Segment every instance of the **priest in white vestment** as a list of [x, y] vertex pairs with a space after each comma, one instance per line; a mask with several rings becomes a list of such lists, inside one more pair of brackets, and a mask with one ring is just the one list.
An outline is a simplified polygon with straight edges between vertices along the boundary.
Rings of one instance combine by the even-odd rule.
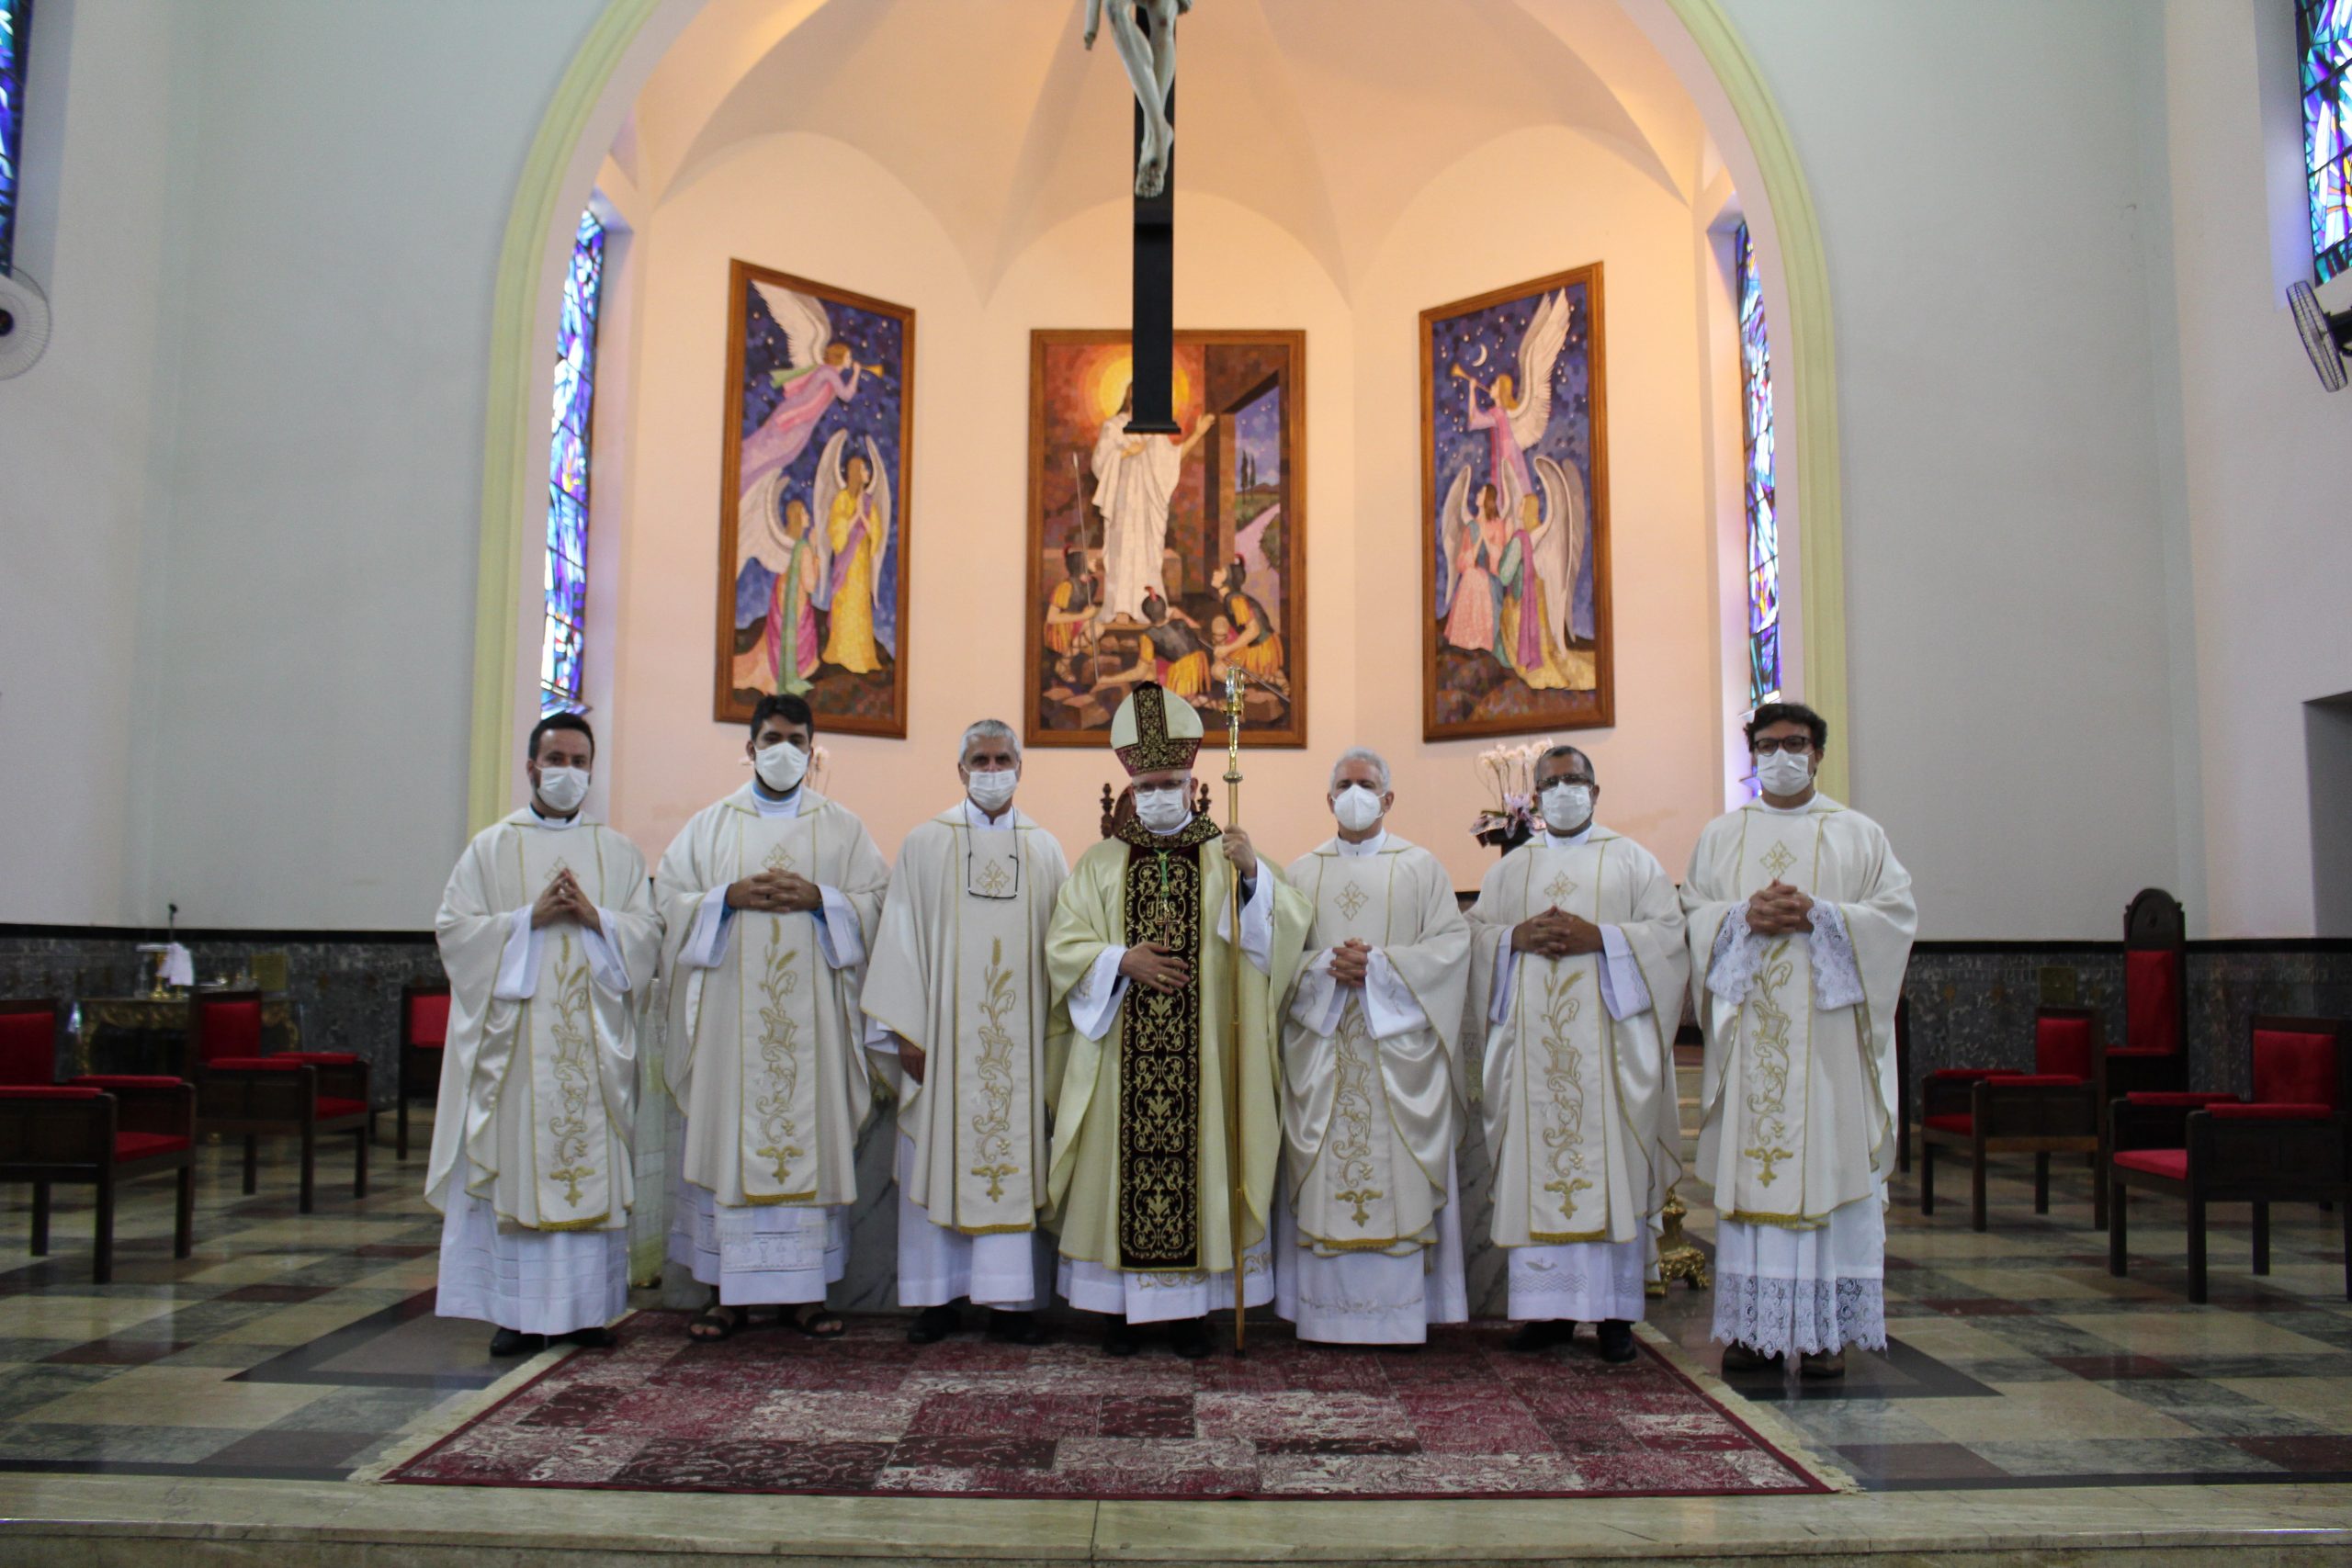
[[1493, 1179], [1493, 1240], [1509, 1254], [1509, 1315], [1523, 1323], [1512, 1348], [1532, 1352], [1571, 1340], [1577, 1322], [1594, 1322], [1601, 1358], [1622, 1363], [1636, 1356], [1632, 1325], [1642, 1317], [1654, 1226], [1681, 1166], [1671, 1051], [1687, 976], [1681, 914], [1671, 881], [1647, 850], [1594, 821], [1600, 788], [1589, 757], [1563, 745], [1539, 757], [1533, 777], [1542, 829], [1487, 872], [1469, 918], [1476, 939], [1471, 968], [1471, 1012], [1487, 1026], [1482, 1108]]
[[669, 1258], [713, 1290], [709, 1303], [688, 1329], [695, 1339], [722, 1340], [742, 1325], [748, 1306], [776, 1303], [786, 1325], [821, 1338], [843, 1333], [843, 1321], [821, 1304], [846, 1268], [848, 1210], [855, 1196], [854, 1141], [873, 1102], [859, 993], [888, 880], [888, 865], [857, 817], [803, 784], [815, 739], [813, 714], [800, 697], [775, 694], [757, 703], [747, 744], [754, 779], [691, 818], [662, 859], [656, 879], [667, 926], [666, 1079], [684, 1121], [676, 1146]]
[[580, 817], [594, 762], [594, 740], [585, 719], [570, 713], [548, 716], [533, 730], [526, 762], [533, 801], [475, 837], [452, 872], [435, 923], [440, 956], [450, 985], [450, 1007], [425, 1195], [444, 1213], [437, 1314], [491, 1322], [495, 1357], [537, 1350], [550, 1336], [594, 1347], [611, 1343], [606, 1325], [627, 1309], [627, 1226], [635, 1194], [630, 1154], [640, 1015], [662, 942], [641, 853], [623, 836]]
[[1468, 1312], [1455, 1153], [1467, 1104], [1460, 1050], [1471, 937], [1447, 874], [1433, 853], [1384, 829], [1394, 800], [1388, 766], [1375, 751], [1354, 747], [1335, 764], [1328, 794], [1339, 833], [1290, 867], [1288, 879], [1314, 909], [1306, 960], [1283, 1026], [1284, 1174], [1276, 1206], [1276, 1308], [1304, 1340], [1350, 1344], [1420, 1344], [1430, 1325], [1465, 1321]]
[[1718, 1208], [1713, 1333], [1732, 1371], [1778, 1364], [1794, 1351], [1807, 1377], [1840, 1376], [1845, 1345], [1884, 1348], [1883, 1207], [1894, 1156], [1894, 1015], [1917, 919], [1909, 878], [1878, 824], [1817, 792], [1813, 781], [1827, 738], [1826, 721], [1802, 704], [1762, 705], [1746, 728], [1762, 795], [1702, 830], [1682, 892], [1696, 1001], [1706, 1037], [1699, 1161]]
[[[1193, 813], [1192, 767], [1204, 730], [1197, 710], [1154, 682], [1141, 682], [1114, 714], [1111, 743], [1133, 782], [1135, 816], [1080, 856], [1061, 893], [1048, 936], [1047, 968], [1055, 1001], [1073, 1031], [1057, 1087], [1048, 1193], [1051, 1222], [1059, 1233], [1058, 1290], [1078, 1309], [1109, 1315], [1104, 1351], [1125, 1357], [1140, 1348], [1134, 1325], [1164, 1322], [1179, 1355], [1204, 1356], [1210, 1343], [1204, 1314], [1232, 1305], [1238, 1257], [1245, 1305], [1272, 1299], [1269, 1224], [1281, 1144], [1277, 1010], [1300, 960], [1310, 911], [1238, 828], [1224, 829]], [[1227, 1123], [1228, 1052], [1239, 1070], [1240, 1148], [1232, 1149]], [[1238, 1168], [1244, 1198], [1238, 1236], [1229, 1213], [1230, 1175]], [[1229, 901], [1238, 876], [1243, 901], [1237, 961]], [[1238, 1038], [1229, 1014], [1238, 1001]]]
[[957, 769], [965, 793], [952, 807], [910, 832], [893, 872], [862, 996], [872, 1047], [898, 1067], [898, 1289], [900, 1304], [922, 1309], [908, 1334], [911, 1343], [931, 1344], [961, 1327], [957, 1300], [989, 1309], [989, 1337], [1012, 1343], [1040, 1344], [1046, 1336], [1034, 1318], [1047, 1153], [1044, 1086], [1061, 1052], [1048, 1047], [1047, 1029], [1054, 1015], [1044, 961], [1048, 925], [1069, 867], [1057, 840], [1012, 805], [1023, 762], [1016, 733], [1001, 720], [982, 719], [964, 731]]

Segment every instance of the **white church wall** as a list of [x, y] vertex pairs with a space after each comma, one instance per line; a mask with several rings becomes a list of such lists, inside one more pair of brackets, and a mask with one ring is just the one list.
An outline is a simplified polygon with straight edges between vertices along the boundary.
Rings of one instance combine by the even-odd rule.
[[[964, 725], [984, 715], [1020, 724], [1024, 644], [1029, 330], [1034, 326], [1114, 326], [1127, 317], [1126, 208], [1112, 202], [1051, 230], [1017, 258], [985, 302], [941, 229], [904, 186], [865, 153], [827, 138], [796, 134], [748, 141], [668, 197], [639, 234], [637, 253], [645, 273], [626, 606], [616, 693], [628, 717], [613, 748], [615, 822], [655, 855], [688, 815], [744, 779], [742, 727], [711, 720], [712, 658], [728, 262], [735, 255], [916, 308], [917, 358], [908, 646], [912, 665], [908, 741], [833, 735], [829, 788], [854, 806], [888, 852], [913, 826], [955, 800], [954, 750]], [[1261, 217], [1223, 200], [1180, 197], [1177, 319], [1182, 325], [1301, 327], [1307, 332], [1310, 750], [1246, 753], [1248, 819], [1272, 853], [1295, 854], [1329, 832], [1321, 781], [1357, 700], [1346, 604], [1353, 483], [1350, 444], [1351, 319], [1329, 278], [1289, 237]], [[1105, 748], [1029, 751], [1023, 805], [1079, 852], [1093, 840], [1101, 785], [1118, 772]], [[1224, 771], [1204, 757], [1202, 777]]]
[[[1286, 860], [1330, 833], [1323, 795], [1330, 758], [1349, 743], [1377, 745], [1398, 768], [1397, 829], [1438, 851], [1466, 886], [1492, 862], [1464, 831], [1482, 791], [1472, 743], [1419, 742], [1419, 465], [1412, 323], [1421, 307], [1599, 258], [1605, 262], [1620, 725], [1579, 735], [1606, 773], [1611, 820], [1679, 864], [1713, 800], [1706, 521], [1695, 412], [1701, 384], [1688, 210], [1678, 198], [1584, 139], [1559, 130], [1502, 137], [1432, 181], [1348, 299], [1298, 243], [1260, 214], [1215, 197], [1180, 198], [1177, 320], [1183, 326], [1304, 327], [1307, 333], [1308, 748], [1245, 754], [1247, 818], [1263, 846]], [[917, 308], [910, 743], [834, 737], [831, 787], [857, 807], [886, 848], [956, 795], [949, 761], [963, 725], [985, 713], [1019, 722], [1024, 652], [1028, 332], [1034, 326], [1118, 325], [1127, 316], [1126, 208], [1114, 201], [1055, 228], [1021, 255], [985, 301], [938, 225], [899, 184], [863, 153], [829, 139], [796, 134], [749, 141], [664, 201], [638, 241], [645, 289], [629, 513], [629, 584], [616, 695], [628, 715], [612, 750], [615, 820], [654, 854], [688, 814], [741, 780], [741, 728], [709, 720], [727, 262], [737, 255]], [[1023, 803], [1078, 850], [1092, 839], [1101, 785], [1117, 771], [1102, 749], [1032, 750]], [[1575, 192], [1575, 200], [1527, 201], [1530, 187]]]
[[[2308, 226], [2289, 234], [2283, 265], [2268, 216], [2278, 197], [2301, 210], [2293, 29], [2283, 5], [2270, 17], [2252, 0], [2178, 0], [2165, 6], [2164, 88], [2169, 104], [2173, 226], [2188, 506], [2193, 545], [2198, 706], [2210, 935], [2223, 937], [2314, 933], [2313, 854], [2303, 703], [2352, 689], [2352, 621], [2344, 612], [2345, 585], [2352, 575], [2352, 393], [2324, 394], [2296, 339], [2279, 291], [2280, 272], [2309, 277]], [[2321, 802], [2318, 810], [2352, 810], [2343, 801]], [[2288, 148], [2273, 149], [2282, 118]]]
[[413, 928], [428, 921], [462, 838], [486, 356], [495, 260], [516, 175], [544, 105], [595, 11], [570, 0], [317, 6], [303, 0], [209, 0], [200, 12], [175, 6], [196, 103], [172, 128], [184, 220], [165, 237], [180, 309], [172, 326], [174, 437], [154, 489], [169, 525], [133, 723], [130, 901], [142, 911], [176, 900], [184, 920], [209, 926]]
[[0, 922], [105, 923], [163, 917], [162, 908], [133, 907], [125, 897], [123, 829], [130, 808], [144, 535], [164, 498], [150, 495], [150, 457], [168, 442], [168, 399], [158, 391], [159, 333], [174, 287], [165, 218], [169, 152], [178, 122], [173, 68], [179, 17], [165, 0], [108, 5], [48, 0], [34, 28], [15, 265], [45, 289], [53, 311], [53, 335], [42, 361], [28, 373], [0, 384]]
[[2113, 938], [2123, 902], [2142, 885], [2177, 885], [2180, 870], [2165, 631], [2159, 432], [2144, 274], [2169, 237], [2145, 220], [2149, 9], [2122, 0], [2052, 6], [2038, 0], [1973, 0], [1967, 6], [1856, 6], [1841, 0], [1728, 0], [1804, 158], [1826, 239], [1836, 316], [1844, 479], [1855, 805], [1882, 820], [1919, 885], [1923, 935], [1942, 938]]

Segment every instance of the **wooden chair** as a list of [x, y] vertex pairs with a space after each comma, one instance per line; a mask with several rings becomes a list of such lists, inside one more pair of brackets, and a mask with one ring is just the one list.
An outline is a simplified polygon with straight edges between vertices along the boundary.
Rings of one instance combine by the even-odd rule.
[[108, 1284], [113, 1277], [113, 1232], [118, 1183], [169, 1169], [177, 1173], [174, 1256], [185, 1258], [192, 1253], [194, 1180], [194, 1089], [175, 1077], [116, 1075], [81, 1077], [62, 1085], [54, 1083], [61, 1010], [55, 1001], [0, 1002], [0, 1181], [30, 1181], [35, 1189], [30, 1253], [48, 1255], [53, 1183], [88, 1183], [96, 1190], [93, 1280]]
[[2253, 1206], [2252, 1273], [2269, 1273], [2269, 1203], [2276, 1201], [2334, 1203], [2341, 1213], [2346, 1251], [2346, 1294], [2352, 1301], [2352, 1029], [2342, 1020], [2264, 1016], [2253, 1020], [2250, 1035], [2253, 1100], [2241, 1102], [2234, 1094], [2159, 1090], [2127, 1093], [2110, 1106], [2108, 1180], [2111, 1188], [2109, 1272], [2121, 1278], [2127, 1271], [2126, 1189], [2134, 1187], [2183, 1198], [2187, 1201], [2188, 1297], [2193, 1303], [2208, 1301], [2207, 1213], [2214, 1201], [2247, 1201]]
[[2123, 1041], [2098, 1055], [2100, 1106], [2134, 1091], [2184, 1090], [2186, 1087], [2188, 1031], [2185, 920], [2181, 904], [2162, 889], [2148, 888], [2135, 896], [2125, 911], [2125, 1025]]
[[260, 991], [199, 993], [191, 998], [186, 1053], [197, 1089], [198, 1122], [203, 1131], [243, 1138], [243, 1193], [256, 1191], [258, 1141], [265, 1136], [300, 1139], [300, 1212], [309, 1213], [314, 1209], [316, 1143], [320, 1136], [351, 1133], [356, 1146], [354, 1196], [366, 1197], [370, 1122], [368, 1063], [345, 1053], [288, 1052], [261, 1055]]
[[398, 1048], [399, 1072], [396, 1106], [396, 1159], [405, 1160], [409, 1153], [411, 1100], [416, 1098], [437, 1099], [451, 998], [447, 984], [409, 984], [402, 987], [400, 1002]]
[[1920, 1202], [1922, 1214], [1933, 1214], [1935, 1157], [1939, 1147], [1965, 1155], [1972, 1162], [1972, 1229], [1987, 1229], [1986, 1178], [1988, 1156], [2030, 1153], [2034, 1156], [2034, 1213], [2048, 1213], [2050, 1155], [2056, 1153], [2078, 1154], [2092, 1162], [2094, 1223], [2103, 1227], [2108, 1218], [2099, 1166], [2099, 1120], [2094, 1078], [2099, 1052], [2098, 1014], [2082, 1007], [2041, 1007], [2035, 1017], [2035, 1070], [2030, 1074], [1999, 1069], [1941, 1069], [1925, 1083], [1921, 1145]]

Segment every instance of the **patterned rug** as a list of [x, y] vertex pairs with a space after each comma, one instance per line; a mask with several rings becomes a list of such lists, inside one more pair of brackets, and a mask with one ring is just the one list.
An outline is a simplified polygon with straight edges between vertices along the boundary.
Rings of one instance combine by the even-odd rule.
[[575, 1353], [386, 1477], [411, 1483], [753, 1493], [1161, 1499], [1531, 1497], [1789, 1494], [1831, 1491], [1823, 1479], [1730, 1414], [1646, 1345], [1634, 1363], [1602, 1364], [1589, 1343], [1530, 1357], [1507, 1351], [1501, 1325], [1441, 1329], [1419, 1351], [1301, 1346], [1284, 1325], [1253, 1326], [1250, 1354], [1182, 1362], [1152, 1339], [1134, 1359], [1108, 1359], [1089, 1336], [1030, 1349], [959, 1337], [921, 1348], [905, 1343], [903, 1319], [854, 1317], [845, 1338], [824, 1343], [762, 1326], [717, 1347], [689, 1343], [682, 1313], [647, 1312], [623, 1325], [616, 1349]]

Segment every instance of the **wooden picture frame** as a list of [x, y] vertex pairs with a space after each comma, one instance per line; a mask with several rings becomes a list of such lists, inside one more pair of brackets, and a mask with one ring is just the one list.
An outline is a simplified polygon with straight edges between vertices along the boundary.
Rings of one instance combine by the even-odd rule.
[[[1421, 507], [1417, 536], [1422, 559], [1424, 740], [1443, 740], [1608, 727], [1614, 723], [1602, 265], [1598, 262], [1421, 310], [1418, 329], [1421, 437]], [[1522, 363], [1540, 367], [1542, 406], [1520, 389]], [[1497, 404], [1498, 379], [1511, 378], [1507, 404]]]
[[807, 698], [822, 731], [902, 739], [907, 734], [915, 334], [914, 310], [735, 258], [730, 260], [714, 662], [714, 722], [745, 724], [762, 694], [784, 690]]
[[[1306, 740], [1306, 333], [1297, 330], [1175, 332], [1177, 437], [1148, 437], [1169, 446], [1148, 459], [1116, 449], [1130, 335], [1123, 329], [1037, 329], [1031, 333], [1029, 457], [1023, 734], [1030, 747], [1101, 747], [1121, 698], [1143, 679], [1155, 679], [1195, 703], [1212, 737], [1222, 733], [1222, 678], [1229, 664], [1245, 674], [1245, 745], [1303, 748]], [[1156, 525], [1163, 541], [1155, 570], [1147, 539]], [[1121, 489], [1129, 460], [1140, 491]], [[1073, 574], [1071, 550], [1084, 553], [1084, 570]]]

